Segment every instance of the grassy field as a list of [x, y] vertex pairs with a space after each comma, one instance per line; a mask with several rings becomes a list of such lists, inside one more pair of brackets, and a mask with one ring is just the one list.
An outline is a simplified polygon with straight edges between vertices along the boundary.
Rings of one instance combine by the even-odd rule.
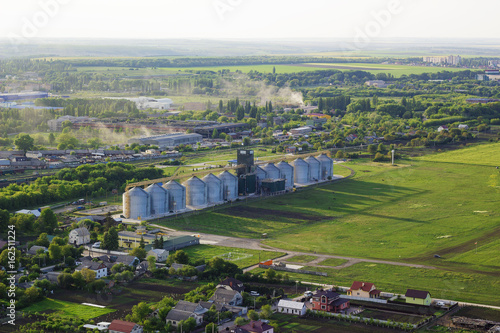
[[287, 259], [287, 261], [292, 262], [303, 263], [307, 263], [312, 261], [317, 258], [316, 256], [306, 255], [297, 255]]
[[24, 309], [23, 311], [28, 312], [40, 312], [49, 311], [62, 317], [76, 318], [87, 320], [107, 314], [116, 311], [112, 309], [88, 306], [76, 303], [52, 299], [48, 298], [40, 302], [34, 304]]
[[215, 257], [220, 257], [237, 265], [241, 268], [248, 267], [259, 263], [259, 260], [263, 261], [269, 259], [273, 259], [285, 255], [283, 252], [264, 251], [245, 249], [238, 249], [226, 247], [207, 245], [198, 245], [182, 249], [188, 254], [190, 258], [197, 259], [202, 259], [209, 260]]
[[[401, 275], [401, 287], [427, 287], [426, 281], [436, 281], [430, 285], [437, 294], [442, 290], [448, 290], [445, 294], [453, 296], [443, 283], [443, 277], [449, 276], [445, 284], [458, 285], [458, 295], [461, 300], [474, 300], [498, 304], [499, 300], [494, 299], [481, 289], [484, 284], [498, 286], [498, 280], [490, 277], [500, 274], [500, 213], [498, 209], [499, 171], [492, 167], [498, 157], [498, 143], [398, 162], [397, 167], [361, 160], [344, 164], [356, 170], [356, 176], [350, 180], [302, 190], [282, 196], [243, 203], [185, 218], [161, 222], [166, 226], [181, 229], [241, 237], [260, 238], [263, 233], [267, 233], [264, 244], [287, 250], [322, 253], [424, 264], [437, 267], [426, 272], [420, 286], [413, 285], [414, 279], [405, 273]], [[353, 279], [371, 279], [370, 271], [354, 270], [346, 283], [350, 284]], [[477, 155], [484, 156], [480, 164], [474, 164]], [[339, 271], [344, 272], [353, 268], [345, 268]], [[312, 280], [312, 276], [306, 276], [305, 280]], [[433, 258], [438, 253], [442, 259]], [[381, 281], [371, 280], [378, 285]]]
[[78, 71], [87, 72], [96, 72], [127, 76], [169, 75], [183, 75], [195, 73], [201, 71], [208, 71], [217, 72], [224, 69], [230, 69], [232, 72], [239, 71], [246, 73], [253, 71], [264, 73], [272, 73], [274, 68], [277, 74], [285, 74], [309, 71], [327, 70], [334, 69], [343, 71], [354, 70], [361, 70], [369, 72], [373, 74], [382, 73], [390, 73], [396, 77], [403, 75], [429, 73], [435, 73], [446, 70], [449, 71], [460, 71], [465, 69], [457, 68], [429, 67], [423, 66], [395, 65], [379, 64], [359, 63], [312, 63], [284, 65], [252, 65], [220, 66], [192, 67], [152, 68], [141, 68], [132, 70], [127, 67], [103, 67], [99, 66], [93, 67], [77, 67]]
[[[500, 305], [500, 299], [492, 295], [491, 290], [500, 287], [500, 282], [496, 274], [480, 274], [473, 272], [455, 272], [447, 270], [418, 268], [383, 264], [367, 263], [359, 263], [339, 270], [332, 268], [308, 267], [308, 270], [328, 273], [327, 277], [295, 273], [288, 273], [291, 279], [311, 282], [349, 287], [355, 279], [374, 283], [380, 291], [404, 294], [408, 288], [426, 290], [430, 292], [433, 298], [438, 298], [496, 305]], [[256, 268], [251, 273], [262, 273], [266, 269]]]
[[330, 258], [320, 262], [319, 265], [327, 266], [331, 266], [333, 267], [341, 265], [347, 262], [347, 260], [343, 259]]

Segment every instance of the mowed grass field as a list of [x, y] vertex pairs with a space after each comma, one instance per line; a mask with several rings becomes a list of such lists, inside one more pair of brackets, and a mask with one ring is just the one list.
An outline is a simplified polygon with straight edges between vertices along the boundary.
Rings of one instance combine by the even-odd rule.
[[[499, 144], [489, 144], [483, 146], [403, 161], [398, 161], [398, 166], [393, 167], [387, 164], [374, 163], [365, 159], [345, 164], [357, 172], [353, 179], [318, 187], [303, 189], [291, 194], [245, 203], [184, 218], [161, 222], [166, 226], [181, 229], [233, 236], [259, 238], [264, 233], [268, 233], [263, 243], [277, 248], [311, 253], [316, 252], [362, 258], [368, 258], [424, 264], [438, 268], [422, 272], [424, 281], [420, 286], [425, 288], [425, 281], [435, 279], [434, 287], [437, 292], [449, 284], [454, 288], [456, 282], [472, 281], [457, 290], [463, 300], [472, 299], [498, 304], [500, 299], [481, 289], [485, 286], [500, 288], [500, 223], [499, 200], [500, 190], [497, 182], [500, 171], [494, 166]], [[355, 264], [346, 283], [354, 279], [370, 279], [369, 271], [357, 269]], [[416, 287], [408, 274], [401, 273], [401, 287]], [[387, 281], [391, 280], [392, 270], [386, 267]], [[484, 157], [481, 161], [476, 159], [479, 150]], [[311, 281], [312, 276], [304, 276], [305, 281]], [[433, 258], [438, 253], [442, 258]], [[483, 295], [474, 297], [474, 292]]]
[[263, 251], [247, 249], [242, 249], [208, 245], [203, 245], [205, 244], [184, 248], [183, 251], [187, 253], [191, 259], [202, 259], [209, 260], [215, 257], [219, 257], [232, 262], [242, 269], [259, 263], [259, 260], [263, 261], [269, 259], [273, 259], [285, 255], [285, 252]]
[[360, 70], [369, 72], [373, 74], [382, 73], [390, 73], [396, 77], [403, 75], [430, 73], [436, 73], [442, 71], [460, 71], [465, 70], [460, 68], [429, 67], [425, 66], [394, 65], [381, 64], [359, 63], [309, 63], [265, 65], [249, 65], [189, 67], [143, 68], [133, 69], [126, 67], [104, 67], [99, 66], [93, 67], [77, 67], [77, 71], [88, 72], [96, 72], [132, 76], [165, 75], [183, 75], [195, 73], [201, 71], [210, 71], [217, 72], [228, 68], [231, 72], [240, 71], [243, 73], [247, 73], [251, 71], [255, 71], [263, 73], [272, 73], [273, 69], [279, 74], [285, 74], [312, 71], [337, 69], [341, 71]]
[[89, 306], [76, 303], [53, 299], [47, 298], [22, 310], [30, 313], [39, 312], [49, 311], [62, 317], [77, 318], [87, 320], [107, 314], [115, 311], [114, 309], [102, 308]]
[[444, 153], [438, 153], [421, 157], [420, 159], [425, 161], [440, 162], [463, 164], [480, 165], [500, 167], [500, 143], [491, 143], [493, 144], [470, 146], [465, 148]]

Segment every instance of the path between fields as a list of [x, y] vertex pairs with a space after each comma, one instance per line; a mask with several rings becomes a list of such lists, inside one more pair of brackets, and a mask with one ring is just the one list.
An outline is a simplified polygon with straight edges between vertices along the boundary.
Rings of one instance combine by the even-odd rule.
[[[303, 255], [315, 256], [317, 258], [308, 263], [295, 263], [305, 266], [321, 267], [326, 268], [340, 269], [351, 266], [358, 263], [364, 262], [402, 266], [420, 268], [435, 269], [435, 267], [417, 264], [413, 264], [383, 260], [358, 258], [341, 256], [303, 252], [290, 251], [262, 244], [261, 240], [223, 236], [201, 233], [195, 233], [200, 236], [200, 244], [213, 245], [236, 248], [282, 252], [288, 253], [279, 259], [281, 261], [286, 261], [294, 256]], [[156, 224], [152, 224], [150, 225], [167, 231], [173, 236], [193, 235], [193, 232], [179, 231]], [[319, 263], [327, 259], [342, 259], [347, 260], [347, 262], [338, 266], [330, 266], [320, 265]], [[244, 271], [248, 271], [257, 267], [258, 265], [247, 267]]]

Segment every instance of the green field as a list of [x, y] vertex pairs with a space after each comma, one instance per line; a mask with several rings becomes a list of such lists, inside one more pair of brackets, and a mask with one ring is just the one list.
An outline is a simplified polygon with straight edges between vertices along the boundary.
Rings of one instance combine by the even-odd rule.
[[[460, 292], [462, 300], [472, 299], [498, 304], [499, 300], [486, 295], [481, 289], [484, 283], [499, 285], [498, 279], [492, 281], [491, 276], [500, 274], [500, 225], [498, 170], [490, 165], [496, 165], [499, 143], [398, 162], [398, 167], [361, 160], [344, 164], [356, 170], [355, 177], [345, 181], [298, 191], [294, 193], [267, 199], [240, 203], [229, 207], [192, 216], [160, 222], [167, 226], [179, 229], [241, 237], [260, 238], [263, 233], [268, 233], [262, 243], [281, 249], [313, 253], [321, 253], [424, 264], [439, 268], [426, 275], [438, 274], [435, 281], [442, 279], [439, 274], [450, 274], [451, 280], [445, 283], [461, 284], [463, 280], [484, 281], [467, 284], [465, 290]], [[371, 277], [364, 271], [354, 271], [348, 282], [355, 278], [365, 280]], [[413, 285], [414, 280], [403, 274], [401, 278], [407, 288]], [[434, 283], [433, 289], [439, 292], [439, 283]], [[477, 155], [484, 156], [481, 160], [476, 159]], [[438, 253], [442, 258], [433, 258]], [[484, 295], [475, 297], [476, 292]]]
[[287, 261], [292, 262], [303, 263], [307, 263], [312, 261], [317, 258], [316, 256], [308, 255], [297, 255], [287, 259]]
[[127, 67], [77, 67], [78, 71], [107, 73], [116, 75], [135, 76], [160, 75], [184, 75], [198, 72], [199, 71], [208, 71], [217, 72], [224, 69], [228, 69], [234, 72], [238, 70], [244, 73], [255, 71], [263, 73], [272, 73], [274, 68], [277, 74], [285, 74], [309, 71], [327, 70], [336, 69], [341, 71], [356, 70], [360, 70], [369, 72], [373, 74], [382, 73], [390, 73], [396, 77], [403, 75], [430, 73], [436, 73], [442, 71], [460, 71], [465, 70], [460, 68], [450, 68], [402, 65], [373, 64], [367, 63], [320, 63], [302, 64], [283, 65], [247, 65], [192, 67], [152, 68], [141, 68], [133, 70]]
[[40, 302], [34, 304], [24, 309], [23, 311], [32, 313], [36, 312], [40, 312], [49, 311], [53, 314], [58, 315], [62, 317], [75, 318], [75, 317], [80, 319], [87, 320], [107, 314], [116, 311], [111, 309], [88, 306], [76, 303], [52, 299], [48, 298]]
[[320, 262], [319, 265], [327, 266], [331, 266], [333, 267], [341, 265], [347, 262], [347, 260], [343, 259], [330, 258]]
[[269, 259], [273, 259], [285, 255], [283, 252], [265, 251], [242, 249], [208, 245], [198, 245], [182, 249], [193, 259], [202, 259], [209, 260], [215, 257], [219, 257], [232, 262], [242, 268], [248, 267], [259, 263], [259, 260], [263, 261]]

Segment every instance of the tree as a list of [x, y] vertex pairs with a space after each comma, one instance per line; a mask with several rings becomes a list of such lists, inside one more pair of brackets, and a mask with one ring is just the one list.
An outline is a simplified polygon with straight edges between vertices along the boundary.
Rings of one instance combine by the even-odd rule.
[[49, 247], [50, 243], [48, 239], [48, 237], [47, 233], [41, 233], [35, 242], [35, 245], [46, 247]]
[[182, 321], [180, 321], [177, 327], [177, 329], [180, 333], [181, 331], [181, 326], [182, 328], [182, 332], [189, 332], [193, 331], [196, 327], [196, 320], [192, 317], [191, 317], [186, 320]]
[[251, 139], [249, 137], [245, 137], [243, 140], [243, 144], [244, 146], [248, 146], [251, 145]]
[[382, 143], [381, 142], [378, 146], [377, 151], [383, 154], [387, 152], [386, 146]]
[[146, 259], [148, 263], [148, 267], [150, 271], [154, 269], [155, 267], [156, 269], [156, 259], [155, 257], [151, 255], [152, 256], [148, 256]]
[[7, 230], [10, 220], [10, 214], [8, 210], [6, 210], [0, 209], [0, 230]]
[[144, 238], [141, 234], [140, 244], [139, 242], [139, 248], [144, 249], [145, 247], [145, 243]]
[[15, 146], [16, 144], [17, 149], [21, 150], [25, 153], [29, 150], [33, 149], [34, 143], [34, 139], [29, 135], [24, 133], [20, 133], [14, 142]]
[[242, 326], [246, 324], [247, 323], [247, 319], [246, 321], [243, 317], [237, 317], [234, 322], [235, 325], [238, 326]]
[[51, 145], [53, 145], [54, 144], [56, 139], [53, 133], [50, 133], [48, 137], [49, 143]]
[[241, 120], [243, 119], [245, 115], [245, 111], [243, 105], [242, 107], [241, 105], [237, 107], [236, 112], [236, 116], [237, 120]]
[[57, 226], [57, 218], [53, 211], [49, 208], [44, 208], [46, 209], [43, 209], [40, 216], [37, 221], [37, 231], [41, 232], [52, 233]]
[[167, 258], [167, 263], [172, 264], [170, 263], [187, 264], [189, 263], [189, 257], [187, 253], [182, 250], [179, 250], [174, 253]]
[[85, 280], [81, 272], [80, 271], [76, 271], [71, 275], [73, 279], [73, 283], [75, 286], [75, 287], [80, 289], [84, 287], [86, 285]]
[[152, 311], [149, 305], [145, 302], [141, 302], [136, 305], [132, 307], [132, 313], [130, 316], [130, 320], [133, 322], [137, 323], [141, 323]]
[[62, 258], [62, 251], [61, 246], [60, 246], [56, 244], [51, 244], [49, 247], [49, 255], [52, 260], [58, 260]]
[[371, 144], [369, 145], [368, 145], [367, 149], [369, 153], [373, 155], [374, 154], [377, 152], [377, 147], [375, 145]]
[[344, 158], [344, 152], [341, 150], [337, 151], [337, 152], [335, 156], [337, 159], [341, 159]]
[[58, 283], [60, 287], [64, 289], [68, 288], [72, 285], [74, 281], [72, 275], [68, 273], [61, 273], [57, 278]]
[[84, 268], [80, 270], [83, 278], [87, 284], [91, 283], [95, 280], [96, 274], [96, 272], [87, 268]]
[[11, 251], [7, 248], [1, 252], [0, 257], [0, 266], [2, 266], [9, 270], [16, 271], [19, 266], [20, 261], [21, 257], [21, 251], [17, 250], [15, 250], [15, 261], [14, 266], [16, 267], [11, 266], [12, 264], [10, 259], [12, 259], [12, 251]]
[[261, 309], [260, 316], [260, 318], [267, 319], [269, 319], [271, 316], [273, 312], [272, 313], [271, 305], [263, 305]]
[[115, 227], [111, 227], [108, 232], [105, 232], [101, 246], [103, 249], [112, 250], [117, 250], [119, 246], [118, 235], [118, 233]]
[[146, 250], [142, 248], [138, 247], [137, 247], [130, 251], [130, 255], [135, 256], [141, 260], [144, 260], [142, 259], [146, 258], [147, 254]]
[[259, 313], [258, 313], [254, 310], [249, 310], [247, 314], [247, 317], [251, 320], [255, 321], [259, 320], [260, 316], [259, 318]]
[[215, 127], [212, 134], [212, 138], [215, 139], [219, 137], [219, 134], [217, 129]]

